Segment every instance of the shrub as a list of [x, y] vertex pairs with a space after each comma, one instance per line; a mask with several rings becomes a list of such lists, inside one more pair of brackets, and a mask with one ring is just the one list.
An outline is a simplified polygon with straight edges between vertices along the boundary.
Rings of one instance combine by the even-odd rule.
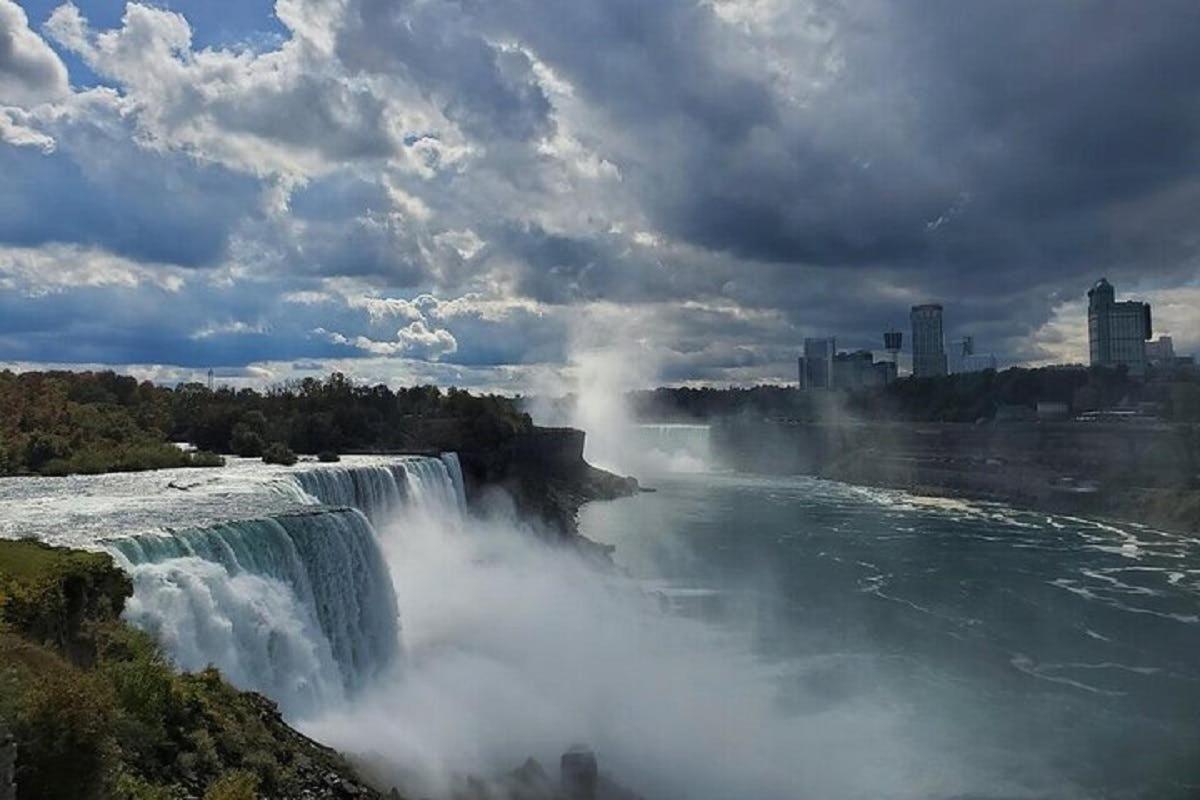
[[340, 457], [339, 454], [333, 451], [325, 450], [318, 453], [318, 460], [323, 463], [335, 463], [340, 461]]
[[298, 462], [298, 456], [289, 448], [281, 442], [273, 442], [263, 450], [262, 459], [265, 463], [291, 466]]
[[36, 788], [36, 796], [49, 800], [75, 800], [105, 797], [105, 772], [109, 731], [114, 713], [111, 694], [101, 682], [86, 674], [70, 671], [54, 671], [27, 688], [16, 716], [14, 731], [19, 742], [17, 780], [19, 786]]
[[129, 446], [120, 456], [113, 468], [118, 471], [139, 471], [180, 467], [190, 465], [190, 455], [173, 444], [163, 442], [138, 444]]
[[224, 457], [210, 451], [204, 450], [199, 450], [190, 454], [190, 465], [194, 467], [220, 467], [226, 464]]

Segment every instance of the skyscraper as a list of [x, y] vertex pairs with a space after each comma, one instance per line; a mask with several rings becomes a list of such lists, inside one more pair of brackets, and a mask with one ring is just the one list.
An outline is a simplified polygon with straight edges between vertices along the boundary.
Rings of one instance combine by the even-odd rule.
[[799, 386], [804, 390], [833, 388], [833, 363], [836, 352], [836, 340], [832, 338], [805, 338], [804, 343], [804, 356], [799, 359]]
[[924, 304], [912, 307], [910, 316], [912, 327], [913, 351], [913, 376], [919, 377], [943, 376], [947, 374], [947, 360], [944, 348], [943, 327], [943, 307], [939, 304]]
[[1141, 376], [1145, 374], [1147, 364], [1146, 341], [1151, 335], [1151, 314], [1149, 304], [1138, 301], [1115, 301], [1115, 289], [1105, 278], [1101, 278], [1089, 291], [1088, 326], [1090, 361], [1092, 366], [1127, 367], [1131, 375]]

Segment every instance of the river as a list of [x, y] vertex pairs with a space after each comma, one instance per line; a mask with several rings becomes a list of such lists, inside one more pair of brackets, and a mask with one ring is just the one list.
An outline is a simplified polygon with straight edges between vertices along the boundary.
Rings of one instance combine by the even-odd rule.
[[844, 759], [831, 751], [811, 765], [798, 753], [793, 763], [813, 770], [815, 784], [858, 790], [829, 771], [878, 776], [878, 796], [1183, 798], [1200, 793], [1200, 542], [1143, 527], [1048, 515], [989, 504], [942, 500], [800, 477], [770, 478], [715, 472], [660, 474], [647, 482], [658, 491], [584, 509], [581, 530], [590, 537], [616, 546], [616, 558], [674, 613], [700, 619], [738, 638], [775, 675], [778, 703], [795, 725], [820, 730], [845, 745]]
[[290, 470], [237, 460], [222, 469], [0, 482], [0, 534], [106, 549], [135, 576], [127, 619], [155, 633], [181, 668], [215, 663], [239, 686], [267, 692], [302, 731], [353, 756], [375, 776], [419, 796], [446, 797], [463, 786], [463, 774], [496, 775], [535, 755], [552, 773], [559, 754], [576, 741], [595, 747], [603, 770], [650, 800], [938, 798], [1193, 798], [1200, 783], [1200, 602], [1200, 554], [1195, 541], [1134, 526], [1119, 526], [801, 478], [773, 479], [709, 471], [698, 427], [647, 430], [642, 478], [658, 491], [585, 507], [580, 520], [584, 535], [616, 546], [617, 569], [603, 569], [544, 543], [497, 497], [466, 514], [455, 458], [349, 459], [335, 467], [307, 463]]

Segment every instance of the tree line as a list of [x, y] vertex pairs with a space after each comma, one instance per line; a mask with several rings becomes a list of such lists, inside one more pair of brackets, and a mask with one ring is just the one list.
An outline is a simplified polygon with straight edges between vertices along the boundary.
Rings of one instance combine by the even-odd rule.
[[842, 392], [804, 391], [784, 386], [761, 386], [746, 388], [662, 388], [629, 393], [627, 400], [635, 417], [642, 421], [683, 422], [743, 414], [814, 421], [836, 418], [872, 421], [904, 421], [972, 423], [994, 419], [1005, 407], [1034, 409], [1039, 402], [1063, 403], [1070, 414], [1140, 406], [1165, 419], [1182, 422], [1200, 422], [1200, 377], [1195, 370], [1183, 371], [1145, 381], [1131, 377], [1124, 368], [1074, 367], [1015, 368], [924, 378], [905, 377], [884, 386]]
[[[394, 451], [421, 447], [422, 422], [453, 419], [481, 441], [497, 441], [526, 428], [532, 423], [509, 398], [427, 386], [393, 389], [383, 385], [359, 385], [339, 373], [280, 384], [262, 391], [222, 387], [212, 391], [199, 382], [167, 387], [112, 372], [0, 372], [0, 474], [35, 474], [56, 475], [220, 464], [225, 453], [286, 463], [294, 462], [297, 454], [313, 454], [333, 461], [337, 453]], [[193, 449], [180, 448], [176, 443], [188, 443]]]

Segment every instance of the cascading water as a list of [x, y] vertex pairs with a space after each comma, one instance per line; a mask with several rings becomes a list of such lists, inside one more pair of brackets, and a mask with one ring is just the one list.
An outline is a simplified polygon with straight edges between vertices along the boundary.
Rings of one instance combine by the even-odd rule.
[[285, 476], [277, 487], [286, 493], [298, 491], [307, 502], [331, 506], [348, 506], [362, 511], [374, 523], [390, 518], [406, 503], [434, 510], [457, 513], [465, 509], [465, 493], [461, 468], [456, 453], [446, 453], [437, 459], [425, 457], [401, 457], [386, 465], [323, 468], [296, 472]]
[[631, 427], [630, 438], [637, 443], [638, 455], [635, 463], [639, 470], [647, 474], [683, 473], [706, 472], [712, 468], [712, 459], [710, 447], [710, 427], [705, 424], [638, 424]]
[[262, 518], [237, 520], [201, 527], [171, 530], [108, 540], [106, 545], [132, 575], [135, 591], [125, 614], [132, 623], [155, 634], [181, 668], [195, 670], [214, 663], [237, 685], [265, 692], [291, 714], [302, 715], [327, 707], [364, 687], [396, 662], [401, 643], [395, 590], [375, 530], [379, 524], [403, 507], [457, 519], [466, 504], [457, 456], [448, 453], [440, 458], [402, 457], [384, 463], [294, 470], [277, 476], [264, 486], [297, 504], [312, 507]]

